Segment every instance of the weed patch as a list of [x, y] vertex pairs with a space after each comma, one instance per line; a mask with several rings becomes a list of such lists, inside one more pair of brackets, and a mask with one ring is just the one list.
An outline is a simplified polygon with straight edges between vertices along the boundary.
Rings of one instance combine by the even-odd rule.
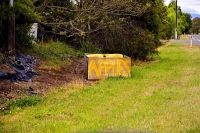
[[42, 59], [40, 67], [42, 68], [49, 69], [59, 69], [63, 67], [64, 68], [69, 65], [73, 58], [79, 56], [83, 56], [84, 53], [80, 51], [75, 51], [73, 48], [66, 44], [59, 42], [51, 42], [47, 43], [42, 43], [33, 45], [33, 51], [29, 51], [32, 53], [38, 56]]
[[12, 108], [18, 107], [23, 108], [31, 106], [34, 106], [41, 102], [42, 102], [42, 98], [38, 97], [34, 96], [36, 97], [27, 97], [14, 101], [10, 102], [8, 105]]

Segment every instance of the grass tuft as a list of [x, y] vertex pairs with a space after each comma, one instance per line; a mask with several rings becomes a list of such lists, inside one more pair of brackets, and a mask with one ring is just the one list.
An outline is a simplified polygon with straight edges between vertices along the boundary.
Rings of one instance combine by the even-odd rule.
[[33, 50], [31, 51], [30, 52], [38, 56], [42, 59], [40, 67], [46, 69], [57, 69], [64, 68], [69, 65], [73, 58], [78, 56], [82, 56], [85, 54], [81, 51], [76, 51], [71, 47], [68, 45], [61, 42], [51, 42], [47, 43], [42, 43], [33, 45]]
[[10, 102], [8, 105], [12, 108], [18, 107], [23, 108], [31, 106], [34, 106], [43, 101], [42, 100], [40, 97], [34, 96], [36, 97], [27, 97], [14, 101]]

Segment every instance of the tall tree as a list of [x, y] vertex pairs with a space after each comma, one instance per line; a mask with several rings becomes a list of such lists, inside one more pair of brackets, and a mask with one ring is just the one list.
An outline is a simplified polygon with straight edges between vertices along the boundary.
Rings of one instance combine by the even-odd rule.
[[160, 33], [162, 25], [163, 11], [164, 4], [162, 0], [146, 0], [142, 1], [136, 0], [126, 0], [128, 1], [120, 0], [91, 0], [77, 1], [78, 4], [71, 2], [70, 3], [63, 0], [59, 0], [59, 6], [57, 0], [52, 0], [48, 5], [42, 14], [43, 17], [40, 23], [43, 27], [42, 36], [48, 35], [54, 38], [59, 39], [63, 41], [69, 42], [75, 46], [80, 47], [85, 47], [86, 51], [90, 47], [98, 47], [104, 52], [118, 52], [129, 55], [134, 58], [138, 58], [145, 59], [149, 54], [154, 53], [156, 48], [160, 45], [159, 38], [160, 40]]
[[147, 29], [154, 34], [155, 37], [157, 42], [159, 42], [160, 38], [161, 38], [165, 23], [167, 14], [165, 6], [162, 0], [151, 0], [151, 11], [147, 12], [142, 18], [141, 23], [144, 28]]
[[[178, 22], [178, 35], [185, 34], [183, 33], [188, 33], [192, 25], [191, 16], [189, 13], [183, 13], [181, 9], [182, 8], [178, 6], [177, 10]], [[167, 12], [168, 12], [167, 19], [168, 29], [166, 33], [166, 36], [169, 37], [174, 35], [176, 23], [176, 7], [175, 9], [176, 5], [175, 0], [174, 0], [168, 5]]]
[[[16, 38], [15, 40], [16, 48], [19, 48], [19, 46], [26, 45], [30, 40], [28, 34], [29, 31], [31, 26], [31, 23], [35, 22], [39, 20], [39, 16], [37, 15], [35, 11], [35, 7], [33, 6], [33, 2], [30, 0], [15, 0], [14, 2], [14, 6], [12, 7], [10, 7], [8, 2], [7, 0], [4, 0], [0, 1], [1, 12], [0, 19], [0, 30], [1, 30], [0, 36], [0, 47], [8, 47], [8, 40], [6, 39], [8, 35], [8, 20], [9, 14], [11, 15], [15, 14], [15, 21], [16, 29], [15, 27]], [[1, 34], [1, 33], [5, 33], [3, 34]]]
[[[8, 21], [8, 45], [7, 49], [9, 52], [9, 53], [14, 55], [15, 53], [15, 15], [13, 11], [11, 11], [9, 12]], [[12, 8], [13, 8], [14, 2], [14, 0], [10, 0], [9, 2], [9, 6]]]
[[8, 9], [9, 11], [8, 5], [8, 1], [4, 0], [3, 0], [1, 1], [0, 2], [0, 47], [5, 44], [6, 41], [7, 43], [7, 37], [8, 31], [7, 27], [8, 23], [6, 20], [8, 19]]
[[200, 32], [200, 18], [197, 17], [193, 19], [192, 22], [193, 24], [192, 33], [197, 34], [199, 34]]
[[187, 13], [182, 13], [182, 14], [181, 18], [183, 23], [181, 24], [185, 26], [184, 27], [182, 30], [182, 34], [186, 34], [184, 33], [188, 34], [189, 33], [191, 28], [192, 28], [192, 19], [191, 14]]

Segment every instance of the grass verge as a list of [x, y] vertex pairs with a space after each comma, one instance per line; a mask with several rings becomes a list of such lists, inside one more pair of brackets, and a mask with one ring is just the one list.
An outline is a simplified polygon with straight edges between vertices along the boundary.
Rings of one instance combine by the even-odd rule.
[[141, 132], [176, 133], [180, 132], [185, 133], [196, 133], [200, 132], [200, 83], [200, 72], [199, 68], [200, 64], [200, 51], [198, 47], [189, 48], [189, 46], [177, 44], [172, 44], [164, 46], [160, 50], [160, 54], [157, 61], [144, 65], [132, 67], [132, 78], [108, 78], [99, 82], [99, 83], [94, 86], [83, 87], [82, 84], [75, 83], [76, 88], [71, 86], [59, 88], [48, 95], [35, 105], [23, 107], [17, 106], [6, 114], [0, 116], [0, 132], [12, 133], [33, 132], [33, 133], [42, 132], [47, 133], [51, 132], [58, 133], [75, 132], [79, 133], [86, 132], [107, 132], [111, 133], [122, 132]]
[[73, 48], [68, 45], [65, 44], [61, 42], [50, 42], [46, 43], [34, 44], [30, 52], [28, 53], [32, 53], [38, 56], [42, 59], [40, 66], [40, 68], [49, 69], [58, 69], [63, 68], [69, 65], [73, 58], [78, 56], [82, 56], [85, 54], [81, 51], [77, 51], [73, 49]]

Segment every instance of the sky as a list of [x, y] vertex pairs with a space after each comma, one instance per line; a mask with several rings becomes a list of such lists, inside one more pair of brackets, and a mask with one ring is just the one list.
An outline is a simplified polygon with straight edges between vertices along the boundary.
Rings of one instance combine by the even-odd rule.
[[[182, 12], [190, 13], [191, 14], [200, 14], [200, 0], [177, 0], [177, 3], [179, 7], [180, 5]], [[163, 0], [165, 1], [165, 5], [167, 5], [172, 1], [170, 0]]]

